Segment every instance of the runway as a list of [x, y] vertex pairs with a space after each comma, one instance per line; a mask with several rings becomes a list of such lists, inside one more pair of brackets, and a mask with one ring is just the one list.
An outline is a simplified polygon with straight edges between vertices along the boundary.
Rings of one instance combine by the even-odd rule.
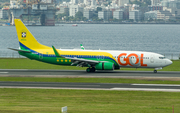
[[70, 89], [87, 90], [123, 90], [140, 91], [156, 91], [173, 92], [180, 92], [180, 85], [176, 85], [160, 84], [119, 84], [101, 83], [67, 83], [49, 82], [0, 82], [0, 88], [30, 88], [47, 89]]
[[[180, 72], [170, 72], [159, 71], [158, 73], [154, 73], [150, 71], [98, 71], [94, 73], [88, 73], [83, 70], [40, 70], [12, 69], [1, 69], [0, 72], [0, 77], [84, 77], [88, 78], [92, 77], [105, 78], [131, 78], [144, 79], [153, 80], [151, 79], [160, 80], [180, 80]], [[41, 82], [0, 82], [0, 88], [32, 88], [53, 89], [79, 89], [84, 90], [82, 89], [89, 90], [125, 90], [144, 91], [167, 91], [180, 92], [180, 85], [176, 85], [158, 84], [116, 84], [96, 83], [61, 83]]]
[[31, 77], [29, 76], [36, 77], [70, 77], [101, 77], [118, 78], [147, 78], [145, 77], [154, 78], [179, 78], [180, 80], [180, 72], [176, 72], [168, 71], [167, 72], [163, 71], [158, 71], [157, 73], [153, 73], [153, 71], [120, 71], [122, 70], [116, 71], [97, 71], [94, 73], [88, 73], [84, 70], [38, 70], [20, 69], [1, 69], [0, 72], [0, 76], [26, 76]]

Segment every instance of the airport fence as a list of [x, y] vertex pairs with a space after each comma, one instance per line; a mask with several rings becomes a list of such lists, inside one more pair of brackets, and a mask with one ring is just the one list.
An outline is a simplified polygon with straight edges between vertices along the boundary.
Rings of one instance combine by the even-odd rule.
[[177, 54], [173, 53], [170, 54], [168, 53], [164, 54], [161, 55], [163, 55], [167, 58], [173, 60], [180, 60], [180, 52], [179, 54], [175, 53]]
[[[0, 52], [0, 58], [26, 58], [26, 57], [19, 55], [18, 52]], [[161, 53], [163, 55], [167, 58], [172, 60], [176, 60], [180, 59], [180, 52], [179, 54], [175, 53], [163, 53], [165, 54]]]

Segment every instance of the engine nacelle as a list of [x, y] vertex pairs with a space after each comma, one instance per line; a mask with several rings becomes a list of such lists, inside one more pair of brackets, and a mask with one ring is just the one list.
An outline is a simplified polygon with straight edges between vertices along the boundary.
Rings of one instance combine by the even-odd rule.
[[96, 70], [114, 70], [114, 63], [108, 62], [101, 62], [103, 63], [99, 63], [95, 65]]

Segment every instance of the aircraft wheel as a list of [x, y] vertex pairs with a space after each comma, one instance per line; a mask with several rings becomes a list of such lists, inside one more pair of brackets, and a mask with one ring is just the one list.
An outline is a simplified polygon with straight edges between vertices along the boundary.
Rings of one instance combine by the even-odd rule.
[[157, 70], [154, 70], [154, 73], [157, 73]]
[[95, 68], [93, 66], [91, 69], [91, 72], [95, 72]]
[[91, 70], [92, 69], [88, 68], [86, 70], [87, 73], [91, 72]]

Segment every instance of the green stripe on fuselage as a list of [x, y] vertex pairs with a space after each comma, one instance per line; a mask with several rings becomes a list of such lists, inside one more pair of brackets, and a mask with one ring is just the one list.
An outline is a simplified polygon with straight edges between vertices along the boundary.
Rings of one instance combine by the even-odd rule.
[[[63, 57], [57, 57], [53, 54], [46, 54], [34, 53], [30, 52], [32, 53], [28, 53], [20, 52], [19, 50], [19, 54], [24, 56], [28, 58], [34, 60], [32, 59], [48, 63], [59, 65], [71, 65], [72, 61], [71, 63], [71, 59], [61, 58]], [[119, 65], [114, 61], [110, 58], [106, 58], [105, 56], [102, 60], [101, 58], [97, 59], [97, 56], [92, 56], [91, 54], [91, 57], [87, 58], [87, 55], [80, 55], [80, 58], [89, 60], [100, 61], [110, 62], [114, 63], [115, 67], [118, 67], [115, 69], [119, 68]], [[69, 55], [62, 55], [65, 56], [71, 56]]]

